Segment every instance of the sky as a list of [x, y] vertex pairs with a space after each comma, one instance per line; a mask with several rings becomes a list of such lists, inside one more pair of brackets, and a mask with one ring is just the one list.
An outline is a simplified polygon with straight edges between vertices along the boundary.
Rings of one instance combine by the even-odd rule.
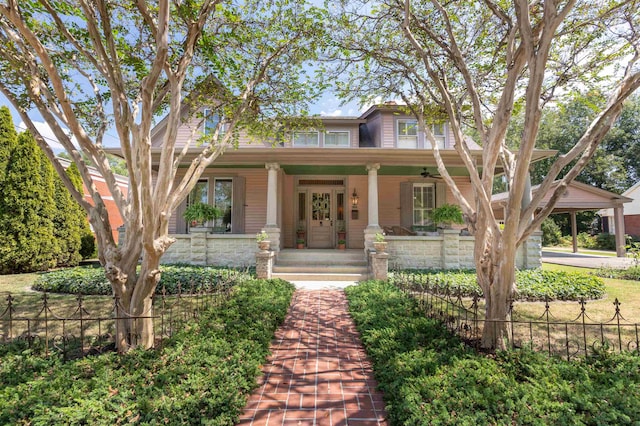
[[[310, 114], [314, 115], [329, 116], [358, 116], [368, 108], [368, 104], [362, 108], [354, 101], [343, 105], [333, 92], [327, 91], [315, 102], [310, 107]], [[59, 144], [53, 132], [45, 122], [37, 111], [33, 111], [30, 115], [39, 131], [55, 152], [59, 152], [64, 150], [61, 144]], [[0, 106], [8, 106], [10, 110], [16, 127], [20, 132], [28, 129], [17, 112], [6, 98], [0, 94]], [[106, 132], [105, 141], [105, 146], [118, 146], [118, 140], [115, 129], [111, 129]]]

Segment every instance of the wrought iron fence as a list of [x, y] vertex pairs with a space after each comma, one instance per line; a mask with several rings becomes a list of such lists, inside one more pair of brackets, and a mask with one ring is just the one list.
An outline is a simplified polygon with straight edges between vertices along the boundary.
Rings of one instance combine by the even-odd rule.
[[568, 320], [558, 319], [552, 312], [552, 306], [549, 299], [545, 300], [542, 312], [536, 315], [517, 311], [512, 300], [509, 307], [509, 319], [500, 321], [486, 319], [484, 309], [484, 299], [479, 295], [467, 296], [458, 291], [453, 292], [437, 283], [426, 280], [422, 282], [414, 282], [407, 276], [397, 274], [394, 284], [411, 297], [415, 298], [426, 316], [440, 320], [451, 331], [459, 335], [471, 345], [479, 349], [483, 328], [488, 325], [506, 326], [509, 336], [508, 345], [513, 348], [529, 347], [537, 351], [544, 352], [551, 356], [557, 356], [570, 360], [604, 350], [619, 352], [626, 351], [640, 356], [640, 324], [629, 321], [623, 316], [620, 308], [621, 304], [616, 297], [613, 305], [614, 309], [608, 321], [594, 321], [587, 312], [588, 302], [583, 299], [577, 302], [581, 311], [574, 317]]
[[63, 296], [46, 293], [24, 297], [20, 300], [10, 294], [4, 298], [5, 306], [0, 305], [0, 344], [18, 343], [29, 349], [41, 351], [48, 356], [55, 352], [60, 354], [66, 360], [113, 350], [115, 326], [116, 321], [126, 319], [135, 321], [145, 318], [153, 318], [153, 338], [156, 345], [172, 335], [188, 321], [197, 318], [203, 311], [219, 305], [229, 297], [230, 292], [237, 279], [231, 275], [216, 284], [205, 289], [192, 283], [184, 288], [179, 283], [175, 294], [169, 294], [164, 286], [152, 299], [152, 309], [141, 315], [134, 315], [126, 311], [118, 297], [76, 295], [74, 301], [72, 295]]

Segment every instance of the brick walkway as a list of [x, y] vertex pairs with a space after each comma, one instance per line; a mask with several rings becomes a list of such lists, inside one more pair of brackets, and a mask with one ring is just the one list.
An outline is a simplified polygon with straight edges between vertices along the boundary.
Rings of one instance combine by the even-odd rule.
[[320, 291], [296, 290], [286, 321], [276, 334], [276, 338], [271, 347], [272, 355], [269, 359], [270, 364], [264, 366], [260, 387], [252, 394], [241, 418], [240, 425], [293, 425], [342, 426], [387, 425], [382, 394], [375, 389], [376, 383], [354, 324], [347, 312], [347, 300], [342, 290], [324, 290]]

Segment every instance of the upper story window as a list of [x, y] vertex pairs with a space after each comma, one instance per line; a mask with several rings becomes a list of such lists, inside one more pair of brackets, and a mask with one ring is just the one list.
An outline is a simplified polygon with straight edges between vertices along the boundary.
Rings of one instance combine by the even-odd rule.
[[[214, 134], [216, 128], [219, 124], [221, 120], [221, 116], [210, 109], [204, 109], [203, 114], [204, 112], [204, 117], [203, 134], [207, 136]], [[219, 135], [224, 134], [225, 130], [224, 125], [220, 129]]]
[[418, 127], [417, 120], [413, 119], [398, 119], [397, 122], [397, 147], [400, 148], [414, 148], [414, 149], [418, 147]]
[[[438, 147], [440, 149], [445, 149], [446, 133], [446, 128], [444, 123], [432, 124], [432, 131]], [[425, 137], [425, 149], [431, 149], [431, 144], [429, 140]]]
[[324, 136], [324, 147], [350, 147], [350, 136], [349, 131], [327, 131]]
[[316, 131], [308, 131], [306, 132], [294, 132], [292, 140], [294, 147], [319, 147], [319, 133]]

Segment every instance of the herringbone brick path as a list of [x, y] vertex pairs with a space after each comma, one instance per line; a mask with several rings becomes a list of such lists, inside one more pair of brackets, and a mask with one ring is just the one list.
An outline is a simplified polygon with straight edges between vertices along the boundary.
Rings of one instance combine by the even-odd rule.
[[387, 425], [382, 394], [377, 391], [371, 368], [352, 320], [348, 314], [346, 298], [342, 290], [324, 290], [320, 291], [296, 290], [286, 321], [276, 334], [276, 338], [271, 347], [272, 355], [264, 368], [260, 386], [250, 397], [239, 424], [256, 426], [273, 425], [326, 426]]

